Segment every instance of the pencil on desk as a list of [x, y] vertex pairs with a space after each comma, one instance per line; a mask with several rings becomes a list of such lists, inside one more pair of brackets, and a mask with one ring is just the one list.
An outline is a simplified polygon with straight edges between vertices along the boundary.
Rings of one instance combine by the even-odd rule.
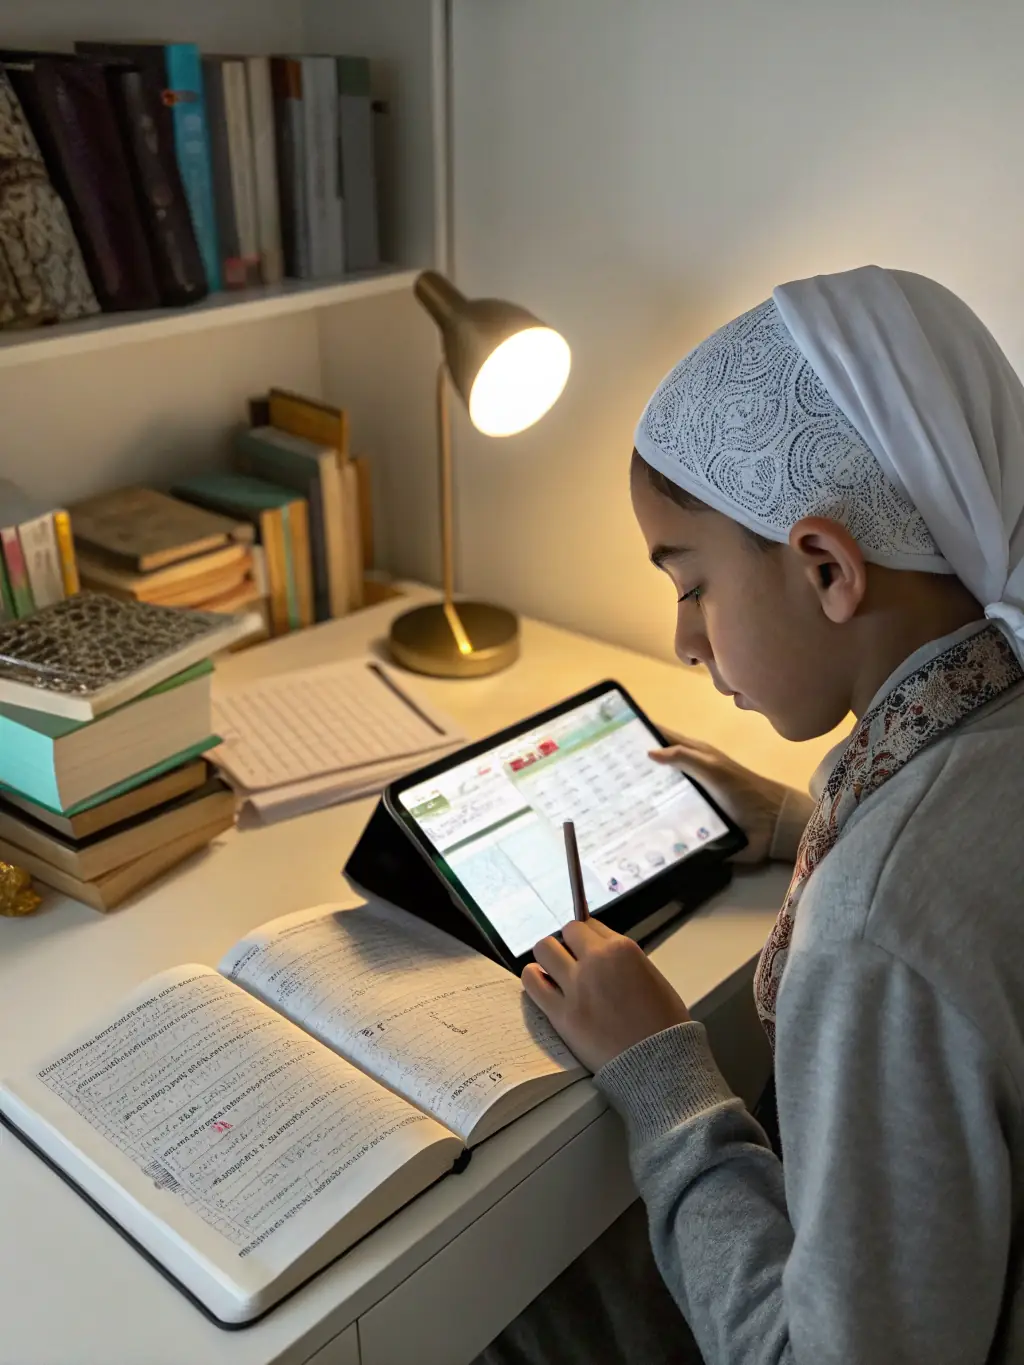
[[570, 882], [572, 893], [574, 917], [577, 921], [585, 921], [591, 918], [585, 895], [582, 872], [574, 823], [570, 820], [563, 823], [563, 829]]

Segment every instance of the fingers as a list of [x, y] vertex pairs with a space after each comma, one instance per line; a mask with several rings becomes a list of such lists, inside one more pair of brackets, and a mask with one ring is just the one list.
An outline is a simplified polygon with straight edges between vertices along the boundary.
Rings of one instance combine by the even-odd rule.
[[618, 936], [598, 919], [592, 918], [585, 922], [573, 921], [567, 924], [562, 931], [562, 937], [566, 946], [577, 961], [581, 960], [600, 941]]
[[553, 981], [537, 963], [529, 963], [522, 973], [522, 984], [528, 996], [547, 1014], [557, 1007], [558, 1001], [563, 999], [560, 991]]
[[560, 989], [564, 987], [573, 968], [576, 964], [574, 958], [564, 945], [552, 937], [547, 937], [539, 942], [534, 949], [534, 959]]

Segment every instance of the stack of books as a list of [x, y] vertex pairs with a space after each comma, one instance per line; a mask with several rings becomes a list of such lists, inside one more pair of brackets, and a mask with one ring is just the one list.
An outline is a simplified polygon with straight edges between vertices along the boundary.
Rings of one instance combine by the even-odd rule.
[[233, 822], [234, 798], [226, 786], [211, 774], [202, 756], [220, 741], [212, 731], [211, 656], [260, 626], [259, 618], [183, 611], [86, 592], [0, 628], [0, 859], [25, 867], [37, 881], [106, 911], [210, 841]]
[[78, 42], [73, 53], [0, 49], [0, 142], [18, 149], [10, 188], [29, 198], [37, 238], [48, 242], [49, 260], [30, 250], [23, 216], [0, 220], [0, 255], [17, 263], [15, 288], [0, 280], [0, 326], [64, 320], [94, 313], [189, 305], [222, 288], [277, 283], [286, 275], [305, 280], [331, 279], [379, 266], [374, 114], [368, 60], [358, 57], [308, 56], [203, 57], [195, 44]]
[[174, 487], [174, 495], [218, 516], [247, 523], [264, 558], [270, 628], [277, 635], [340, 616], [363, 606], [363, 576], [372, 552], [372, 514], [367, 463], [349, 454], [347, 414], [341, 409], [275, 388], [265, 399], [254, 400], [250, 409], [259, 424], [235, 433], [232, 472], [219, 471], [187, 479]]
[[81, 585], [121, 598], [158, 605], [230, 613], [244, 608], [262, 610], [267, 594], [262, 549], [254, 544], [254, 528], [245, 520], [217, 515], [150, 488], [128, 487], [73, 504], [70, 510]]
[[0, 623], [30, 616], [39, 608], [49, 606], [79, 591], [79, 578], [68, 513], [64, 508], [53, 509], [30, 499], [8, 481], [0, 480]]

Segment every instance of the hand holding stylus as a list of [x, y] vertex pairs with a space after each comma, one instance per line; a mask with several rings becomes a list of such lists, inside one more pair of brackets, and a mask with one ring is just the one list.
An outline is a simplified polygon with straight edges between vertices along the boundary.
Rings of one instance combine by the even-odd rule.
[[525, 968], [522, 979], [526, 992], [543, 1011], [577, 1057], [594, 1072], [628, 1048], [658, 1032], [689, 1021], [690, 1016], [682, 999], [636, 944], [590, 916], [586, 901], [574, 824], [570, 821], [563, 825], [575, 919], [564, 927], [560, 939], [548, 936], [534, 947], [535, 962]]

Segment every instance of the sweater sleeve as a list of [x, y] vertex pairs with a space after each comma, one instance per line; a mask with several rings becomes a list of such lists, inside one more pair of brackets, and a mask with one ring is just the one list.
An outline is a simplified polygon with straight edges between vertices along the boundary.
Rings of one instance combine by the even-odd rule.
[[871, 943], [856, 939], [791, 955], [780, 996], [776, 1072], [785, 1169], [772, 1154], [761, 1131], [717, 1071], [701, 1024], [680, 1025], [630, 1049], [599, 1072], [597, 1082], [626, 1120], [634, 1177], [648, 1207], [652, 1244], [662, 1274], [686, 1317], [708, 1365], [921, 1365], [959, 1365], [986, 1360], [995, 1332], [1007, 1269], [1011, 1211], [1010, 1166], [1004, 1126], [1013, 1088], [976, 1029], [911, 969]]

